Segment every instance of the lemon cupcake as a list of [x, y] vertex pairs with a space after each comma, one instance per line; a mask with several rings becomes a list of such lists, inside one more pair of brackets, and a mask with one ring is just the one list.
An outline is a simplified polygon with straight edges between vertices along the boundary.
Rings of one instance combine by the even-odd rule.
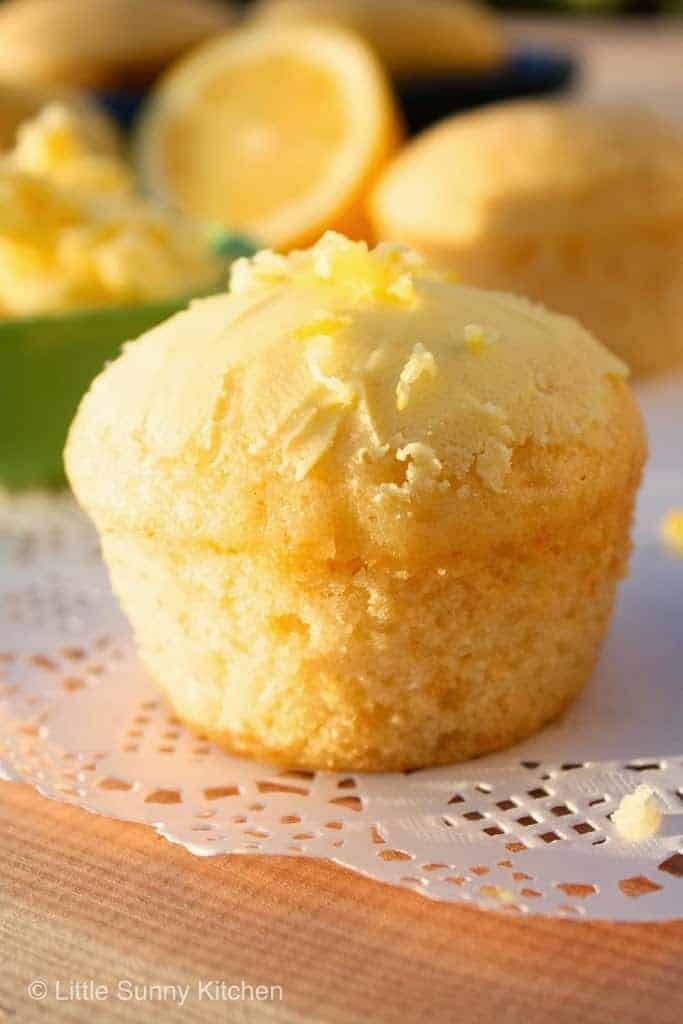
[[97, 379], [81, 406], [69, 438], [65, 462], [76, 495], [98, 527], [114, 587], [133, 624], [145, 663], [181, 718], [232, 751], [305, 768], [375, 770], [412, 768], [467, 758], [511, 744], [558, 714], [584, 686], [598, 652], [619, 580], [626, 568], [632, 507], [646, 449], [640, 416], [625, 380], [626, 368], [573, 320], [552, 314], [524, 300], [450, 283], [409, 251], [326, 235], [314, 248], [285, 257], [266, 252], [236, 265], [228, 295], [202, 300], [136, 341]]
[[439, 261], [456, 266], [463, 279], [479, 286], [500, 288], [523, 294], [579, 319], [639, 374], [683, 363], [683, 132], [645, 112], [591, 109], [537, 102], [503, 104], [447, 120], [406, 148], [383, 175], [371, 199], [372, 218], [377, 237], [409, 242]]

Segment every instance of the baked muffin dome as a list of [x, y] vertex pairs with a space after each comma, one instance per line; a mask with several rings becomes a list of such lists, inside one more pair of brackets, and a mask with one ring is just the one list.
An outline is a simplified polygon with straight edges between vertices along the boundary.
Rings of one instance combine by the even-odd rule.
[[480, 286], [500, 288], [528, 296], [562, 312], [576, 316], [637, 373], [654, 371], [683, 361], [683, 132], [644, 111], [592, 109], [546, 102], [505, 103], [446, 120], [405, 148], [380, 179], [371, 199], [372, 219], [377, 236], [410, 243], [445, 265], [453, 265], [464, 280]]
[[67, 442], [66, 465], [75, 493], [98, 527], [115, 589], [134, 626], [143, 658], [181, 718], [233, 751], [301, 767], [374, 770], [408, 768], [459, 760], [507, 745], [555, 716], [582, 687], [592, 668], [627, 557], [632, 504], [645, 453], [641, 421], [620, 363], [575, 322], [513, 297], [453, 284], [409, 252], [389, 245], [375, 249], [328, 234], [312, 249], [284, 257], [265, 252], [234, 266], [230, 294], [201, 300], [134, 343], [97, 379], [83, 401]]

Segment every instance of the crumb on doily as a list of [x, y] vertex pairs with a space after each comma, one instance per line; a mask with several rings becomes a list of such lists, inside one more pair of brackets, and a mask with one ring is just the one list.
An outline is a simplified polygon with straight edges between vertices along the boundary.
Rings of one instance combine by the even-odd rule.
[[502, 886], [486, 884], [480, 888], [480, 895], [490, 899], [494, 899], [505, 905], [517, 904], [517, 897], [513, 891]]
[[660, 536], [666, 547], [679, 556], [683, 557], [683, 508], [673, 508], [662, 518], [660, 529]]
[[662, 820], [662, 812], [659, 802], [651, 788], [645, 784], [641, 784], [632, 792], [625, 795], [622, 799], [617, 809], [612, 815], [612, 820], [621, 838], [631, 841], [637, 841], [649, 838], [657, 835], [660, 829]]

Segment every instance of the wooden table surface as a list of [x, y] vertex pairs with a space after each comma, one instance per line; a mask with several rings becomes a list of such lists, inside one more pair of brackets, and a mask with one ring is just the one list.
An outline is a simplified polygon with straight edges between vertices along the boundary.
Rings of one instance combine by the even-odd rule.
[[[24, 786], [0, 784], [1, 885], [0, 934], [0, 1022], [151, 1021], [177, 1017], [190, 1021], [268, 1021], [325, 1024], [519, 1024], [679, 1024], [683, 1019], [683, 923], [643, 926], [592, 924], [519, 917], [430, 902], [417, 894], [376, 883], [324, 862], [264, 856], [196, 858], [141, 826], [121, 824], [42, 799]], [[215, 1002], [199, 996], [199, 984], [214, 979], [234, 984], [281, 986], [282, 998], [267, 1002]], [[182, 1008], [171, 1000], [141, 1002], [117, 998], [119, 981], [142, 985], [191, 985], [191, 996]], [[113, 994], [103, 1003], [55, 1000], [55, 980], [64, 982], [93, 979]], [[50, 990], [47, 999], [31, 1001], [26, 988], [32, 979], [45, 979]]]
[[[680, 1024], [683, 1019], [683, 922], [642, 926], [579, 923], [487, 913], [468, 907], [435, 904], [415, 894], [371, 882], [335, 866], [314, 861], [263, 857], [195, 858], [142, 827], [113, 822], [45, 800], [21, 785], [0, 783], [0, 1022], [153, 1021], [164, 1019], [379, 1024], [386, 1022], [445, 1024]], [[680, 114], [683, 94], [683, 23], [648, 27], [524, 20], [511, 26], [516, 38], [572, 45], [585, 59], [580, 94], [603, 99], [625, 96]], [[230, 1000], [229, 995], [258, 996], [258, 986], [274, 986], [271, 998]], [[28, 985], [37, 978], [34, 996], [46, 982], [47, 998], [30, 998]]]

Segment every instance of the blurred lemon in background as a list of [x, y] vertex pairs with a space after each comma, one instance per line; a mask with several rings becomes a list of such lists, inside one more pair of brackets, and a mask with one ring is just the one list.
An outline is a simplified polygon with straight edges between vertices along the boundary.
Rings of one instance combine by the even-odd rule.
[[261, 0], [254, 14], [254, 19], [273, 24], [294, 24], [298, 22], [322, 19], [340, 24], [356, 31], [373, 47], [392, 73], [405, 77], [432, 72], [484, 69], [494, 66], [502, 60], [504, 52], [503, 34], [497, 17], [481, 5], [469, 0]]
[[148, 81], [171, 60], [212, 33], [223, 31], [232, 19], [231, 6], [218, 0], [11, 0], [0, 7], [0, 80], [21, 83], [64, 85], [105, 89]]
[[366, 197], [376, 177], [399, 141], [398, 116], [389, 84], [377, 58], [359, 37], [333, 26], [303, 25], [292, 29], [259, 28], [236, 31], [201, 46], [168, 73], [152, 95], [138, 125], [134, 151], [143, 186], [157, 198], [199, 218], [249, 235], [257, 241], [282, 250], [309, 243], [328, 227], [362, 238], [369, 232], [364, 210]]

